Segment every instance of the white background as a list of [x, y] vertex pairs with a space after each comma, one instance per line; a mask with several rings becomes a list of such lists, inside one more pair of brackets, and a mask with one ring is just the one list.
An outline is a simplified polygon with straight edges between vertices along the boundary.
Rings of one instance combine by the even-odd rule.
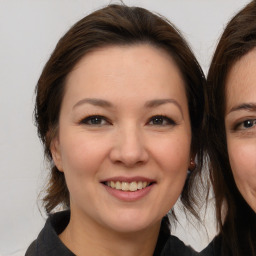
[[[34, 88], [41, 71], [59, 38], [64, 34], [71, 25], [92, 11], [109, 3], [109, 1], [101, 0], [0, 0], [0, 133], [0, 255], [24, 255], [25, 250], [43, 226], [44, 220], [38, 209], [38, 196], [47, 172], [43, 157], [42, 149], [37, 136], [32, 117], [34, 98]], [[127, 5], [137, 5], [159, 13], [167, 17], [181, 30], [193, 49], [203, 69], [206, 73], [217, 41], [227, 21], [250, 0], [136, 0], [123, 0]], [[201, 235], [197, 234], [196, 229], [190, 225], [184, 229], [179, 227], [176, 232], [186, 243], [190, 243], [194, 248], [201, 250], [214, 235], [213, 221], [210, 219], [206, 222], [209, 227], [208, 237], [201, 230]]]

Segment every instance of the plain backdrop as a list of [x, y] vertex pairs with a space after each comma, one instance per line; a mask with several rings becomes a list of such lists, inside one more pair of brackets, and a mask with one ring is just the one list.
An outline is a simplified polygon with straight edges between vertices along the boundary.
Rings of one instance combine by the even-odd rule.
[[[40, 213], [38, 196], [47, 175], [46, 165], [43, 156], [42, 148], [37, 136], [32, 117], [34, 100], [34, 88], [43, 66], [49, 57], [58, 40], [70, 27], [74, 23], [92, 11], [109, 3], [111, 1], [99, 0], [0, 0], [0, 134], [0, 203], [1, 207], [0, 216], [0, 255], [24, 255], [25, 250], [41, 229], [45, 221], [45, 215]], [[235, 13], [250, 1], [246, 0], [123, 0], [128, 5], [134, 5], [141, 6], [165, 16], [175, 24], [181, 31], [190, 44], [206, 74], [217, 41], [226, 23]], [[178, 225], [174, 233], [187, 243], [198, 250], [202, 249], [215, 234], [214, 223], [211, 216], [214, 209], [210, 208], [206, 216], [206, 224], [208, 228], [208, 235], [204, 229], [195, 227], [190, 224], [182, 223], [182, 227]]]

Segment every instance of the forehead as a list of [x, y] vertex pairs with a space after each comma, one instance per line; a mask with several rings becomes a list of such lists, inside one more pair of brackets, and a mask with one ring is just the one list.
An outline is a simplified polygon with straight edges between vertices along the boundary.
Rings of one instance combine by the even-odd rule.
[[254, 49], [250, 51], [240, 59], [236, 62], [234, 64], [230, 70], [227, 77], [226, 88], [226, 109], [227, 111], [235, 105], [242, 104], [246, 102], [256, 102], [256, 72], [255, 74], [256, 66], [256, 47]]
[[[144, 42], [146, 43], [138, 43], [126, 45], [111, 45], [97, 48], [92, 50], [83, 56], [74, 67], [69, 74], [69, 76], [77, 70], [83, 66], [87, 65], [87, 67], [95, 65], [98, 68], [102, 67], [98, 61], [101, 59], [103, 61], [107, 59], [108, 63], [105, 62], [102, 69], [99, 71], [109, 70], [117, 61], [119, 65], [121, 64], [127, 64], [126, 68], [129, 68], [128, 64], [129, 62], [134, 63], [132, 62], [144, 65], [144, 64], [149, 65], [157, 61], [163, 68], [166, 64], [171, 65], [175, 68], [178, 73], [180, 73], [180, 69], [173, 58], [171, 53], [164, 49], [158, 46]], [[136, 53], [135, 55], [132, 53]]]
[[[68, 76], [66, 81], [67, 91], [82, 84], [87, 91], [107, 91], [117, 85], [125, 87], [125, 85], [129, 85], [131, 87], [136, 84], [136, 90], [143, 89], [145, 93], [149, 88], [161, 90], [161, 88], [181, 87], [183, 91], [185, 88], [181, 73], [178, 67], [171, 56], [165, 50], [146, 44], [137, 44], [139, 45], [119, 46], [111, 46], [98, 49], [87, 54], [81, 59]], [[121, 87], [114, 87], [117, 89]], [[169, 86], [165, 86], [167, 83]]]

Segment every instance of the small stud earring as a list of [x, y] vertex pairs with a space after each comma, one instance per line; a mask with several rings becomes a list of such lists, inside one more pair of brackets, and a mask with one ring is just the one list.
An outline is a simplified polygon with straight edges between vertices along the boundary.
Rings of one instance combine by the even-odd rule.
[[196, 166], [196, 165], [195, 161], [191, 158], [189, 168], [188, 168], [190, 172], [191, 170], [191, 172], [195, 170]]

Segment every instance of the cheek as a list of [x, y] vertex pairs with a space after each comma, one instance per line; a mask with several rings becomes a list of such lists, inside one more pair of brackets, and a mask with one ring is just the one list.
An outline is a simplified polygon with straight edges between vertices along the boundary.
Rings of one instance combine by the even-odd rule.
[[157, 159], [157, 163], [160, 168], [162, 172], [160, 176], [160, 184], [162, 185], [160, 193], [158, 197], [159, 205], [159, 209], [162, 209], [166, 212], [170, 210], [173, 206], [177, 200], [181, 193], [187, 176], [187, 172], [190, 160], [190, 137], [183, 134], [183, 137], [177, 136], [165, 139], [162, 143], [158, 143], [158, 145], [155, 149], [155, 159]]
[[[228, 150], [230, 163], [233, 174], [235, 179], [237, 183], [250, 183], [254, 182], [255, 183], [256, 175], [256, 142], [252, 143], [248, 140], [242, 140], [234, 141], [236, 140], [232, 141], [228, 141]], [[255, 185], [254, 183], [254, 188], [256, 185], [256, 183]], [[242, 184], [245, 185], [247, 184]]]
[[91, 138], [83, 138], [82, 136], [78, 136], [70, 139], [63, 140], [62, 152], [61, 152], [63, 163], [63, 169], [66, 174], [70, 173], [77, 176], [86, 176], [91, 174], [95, 172], [102, 162], [107, 151], [106, 147], [107, 147], [103, 140], [99, 140]]
[[154, 150], [158, 162], [169, 175], [180, 175], [184, 176], [184, 172], [186, 175], [190, 159], [190, 142], [191, 140], [189, 136], [185, 134], [185, 136], [183, 133], [183, 136], [173, 136], [169, 138], [167, 138], [160, 143], [156, 144], [155, 151]]

